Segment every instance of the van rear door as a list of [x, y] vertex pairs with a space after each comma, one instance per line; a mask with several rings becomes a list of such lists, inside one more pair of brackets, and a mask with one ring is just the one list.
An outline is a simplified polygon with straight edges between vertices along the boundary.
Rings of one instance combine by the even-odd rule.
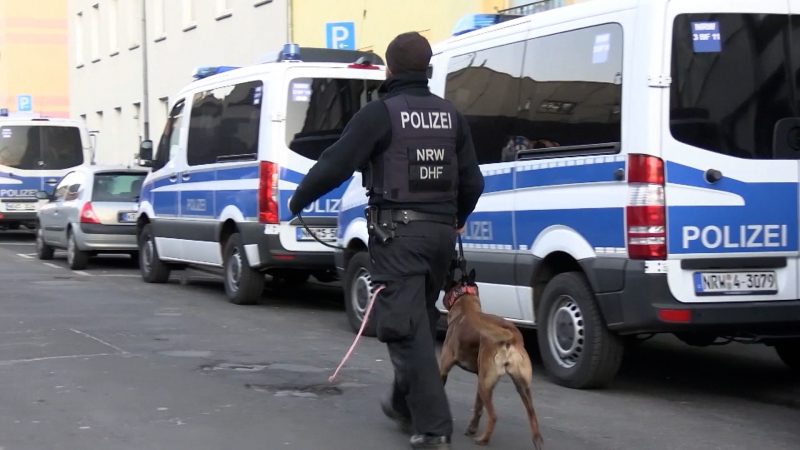
[[[278, 133], [274, 158], [279, 166], [279, 190], [280, 240], [283, 247], [291, 251], [331, 251], [327, 247], [317, 242], [299, 222], [296, 218], [292, 221], [288, 204], [297, 186], [325, 149], [338, 140], [344, 128], [356, 112], [368, 102], [378, 98], [378, 91], [385, 73], [377, 68], [347, 68], [343, 66], [323, 68], [313, 67], [294, 67], [287, 70], [284, 102], [286, 106], [284, 133]], [[302, 211], [306, 223], [320, 239], [333, 244], [336, 240], [337, 217], [342, 195], [347, 185], [347, 182], [326, 194]]]
[[672, 78], [663, 125], [662, 146], [666, 179], [665, 193], [667, 208], [668, 281], [673, 295], [681, 302], [729, 302], [785, 300], [798, 298], [798, 179], [800, 175], [800, 109], [796, 70], [800, 61], [800, 29], [792, 29], [798, 21], [789, 14], [789, 1], [745, 2], [712, 1], [676, 0], [669, 3], [665, 40], [672, 45], [664, 64]]

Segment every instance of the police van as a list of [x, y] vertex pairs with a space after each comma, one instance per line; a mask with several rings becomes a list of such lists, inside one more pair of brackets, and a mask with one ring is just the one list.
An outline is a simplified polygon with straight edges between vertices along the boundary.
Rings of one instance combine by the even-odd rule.
[[[654, 333], [672, 333], [690, 345], [706, 345], [733, 340], [771, 345], [787, 365], [800, 370], [800, 313], [798, 197], [800, 186], [800, 76], [800, 1], [718, 0], [596, 0], [506, 21], [483, 16], [482, 21], [498, 23], [452, 37], [435, 48], [430, 82], [433, 92], [453, 102], [469, 121], [486, 187], [463, 233], [466, 258], [477, 273], [483, 309], [537, 330], [540, 351], [548, 372], [561, 384], [581, 388], [608, 385], [619, 368], [625, 344]], [[340, 243], [348, 248], [337, 255], [337, 265], [344, 275], [350, 323], [360, 324], [366, 297], [373, 287], [365, 251], [366, 231], [362, 217], [364, 191], [354, 180], [345, 193], [339, 228]]]
[[[368, 52], [301, 48], [289, 44], [274, 60], [243, 68], [221, 67], [200, 68], [192, 82], [171, 99], [171, 108], [166, 125], [153, 157], [153, 144], [145, 140], [140, 151], [140, 161], [153, 169], [144, 182], [140, 198], [138, 225], [141, 275], [147, 283], [166, 282], [172, 269], [190, 266], [223, 272], [226, 293], [233, 304], [255, 303], [261, 295], [265, 273], [289, 283], [302, 283], [311, 275], [324, 282], [336, 277], [331, 249], [317, 242], [291, 213], [287, 205], [297, 185], [324, 149], [336, 141], [351, 117], [365, 104], [375, 98], [385, 75], [380, 58]], [[336, 220], [343, 187], [319, 199], [302, 212], [306, 223], [321, 241], [336, 241]]]
[[0, 117], [0, 229], [18, 229], [21, 225], [34, 230], [37, 226], [37, 211], [46, 200], [37, 199], [37, 192], [44, 191], [51, 194], [58, 181], [71, 169], [91, 161], [92, 149], [88, 133], [81, 122], [59, 118], [21, 117]]

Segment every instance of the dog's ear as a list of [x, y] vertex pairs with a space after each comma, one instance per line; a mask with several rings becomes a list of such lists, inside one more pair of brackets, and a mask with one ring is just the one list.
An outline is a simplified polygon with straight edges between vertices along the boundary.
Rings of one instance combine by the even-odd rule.
[[474, 269], [471, 269], [467, 278], [468, 283], [470, 284], [474, 284], [476, 276], [475, 271]]

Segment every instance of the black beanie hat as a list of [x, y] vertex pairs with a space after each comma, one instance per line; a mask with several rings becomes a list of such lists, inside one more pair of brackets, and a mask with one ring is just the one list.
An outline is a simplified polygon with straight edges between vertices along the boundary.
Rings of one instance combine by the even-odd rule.
[[428, 41], [423, 36], [416, 32], [408, 32], [399, 35], [391, 41], [386, 50], [386, 57], [387, 65], [392, 74], [398, 74], [410, 72], [419, 72], [426, 73], [429, 65], [432, 54], [432, 50]]

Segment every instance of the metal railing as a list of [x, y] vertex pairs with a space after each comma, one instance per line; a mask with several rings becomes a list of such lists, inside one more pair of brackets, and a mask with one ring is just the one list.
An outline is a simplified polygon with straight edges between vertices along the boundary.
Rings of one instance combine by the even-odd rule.
[[553, 9], [560, 7], [565, 5], [565, 0], [539, 0], [530, 3], [498, 11], [499, 14], [520, 15], [529, 15]]

